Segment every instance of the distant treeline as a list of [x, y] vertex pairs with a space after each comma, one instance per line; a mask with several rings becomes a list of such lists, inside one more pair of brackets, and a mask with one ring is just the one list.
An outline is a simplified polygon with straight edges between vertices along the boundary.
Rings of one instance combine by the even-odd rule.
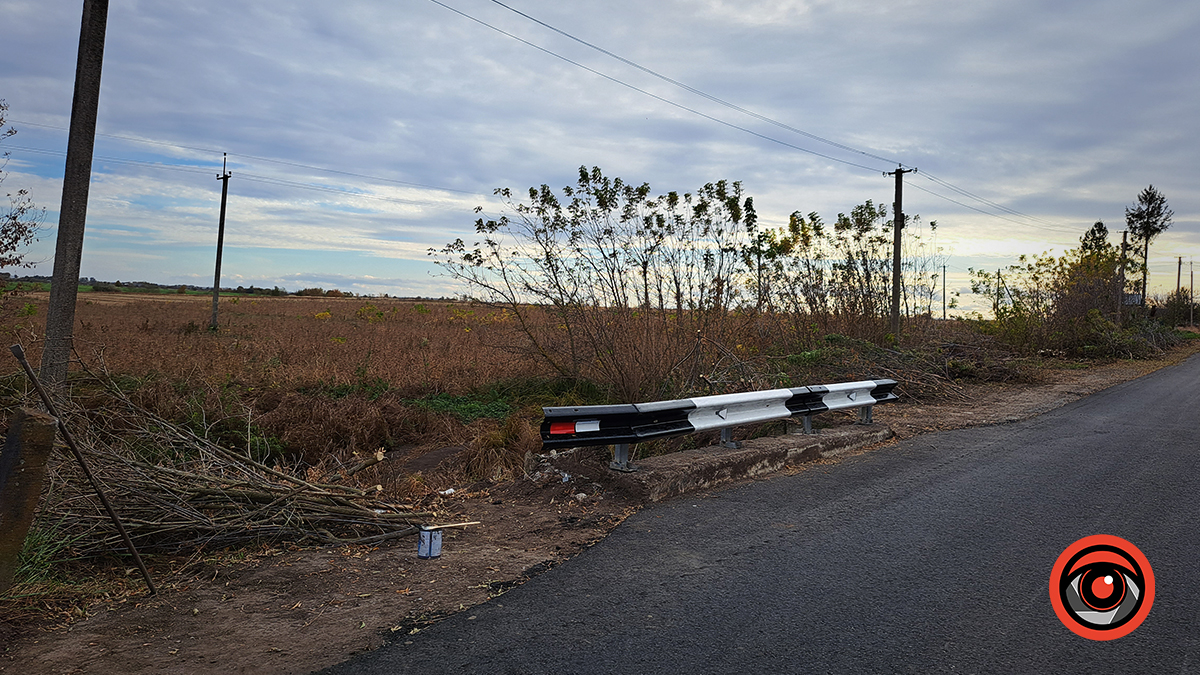
[[[205, 294], [212, 293], [212, 287], [189, 285], [166, 285], [143, 281], [123, 282], [119, 280], [113, 282], [101, 281], [91, 277], [80, 277], [79, 284], [79, 292], [99, 292]], [[350, 297], [363, 297], [363, 295], [337, 289], [307, 288], [292, 293], [279, 286], [269, 288], [239, 285], [235, 288], [222, 287], [221, 292], [250, 295], [273, 296]], [[19, 276], [0, 272], [0, 284], [8, 288], [20, 286], [27, 290], [48, 291], [52, 280], [50, 276]], [[433, 298], [409, 298], [416, 300]], [[382, 294], [386, 298], [394, 296]]]

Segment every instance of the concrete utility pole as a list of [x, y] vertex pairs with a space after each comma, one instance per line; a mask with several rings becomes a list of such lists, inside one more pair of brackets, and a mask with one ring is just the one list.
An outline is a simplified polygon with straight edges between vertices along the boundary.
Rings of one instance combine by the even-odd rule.
[[84, 0], [76, 74], [51, 289], [46, 327], [46, 342], [42, 354], [41, 378], [53, 388], [65, 383], [72, 346], [75, 310], [91, 173], [109, 0]]
[[893, 172], [887, 172], [883, 175], [895, 175], [895, 200], [893, 206], [893, 229], [894, 233], [891, 310], [891, 327], [894, 338], [898, 340], [900, 331], [900, 298], [902, 281], [901, 270], [901, 248], [902, 236], [901, 232], [905, 223], [902, 200], [903, 174], [917, 172], [916, 168], [909, 170], [899, 168]]
[[222, 181], [222, 189], [216, 257], [210, 330], [214, 331], [218, 330], [218, 310], [223, 239], [225, 224], [228, 182], [231, 175], [226, 169], [226, 156], [223, 152], [223, 166], [222, 173], [216, 177]]

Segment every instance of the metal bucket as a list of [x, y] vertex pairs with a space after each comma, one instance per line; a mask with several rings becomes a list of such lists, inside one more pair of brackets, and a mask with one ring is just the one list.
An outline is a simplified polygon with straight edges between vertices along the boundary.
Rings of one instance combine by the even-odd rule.
[[430, 529], [423, 527], [419, 530], [418, 553], [418, 559], [430, 559], [440, 557], [442, 546], [442, 531], [439, 529]]

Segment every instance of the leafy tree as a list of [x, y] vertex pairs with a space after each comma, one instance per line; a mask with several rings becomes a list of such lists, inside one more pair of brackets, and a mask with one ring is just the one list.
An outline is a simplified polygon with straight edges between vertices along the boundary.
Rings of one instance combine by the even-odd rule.
[[1165, 196], [1151, 184], [1139, 194], [1136, 206], [1126, 208], [1126, 224], [1135, 244], [1142, 243], [1141, 264], [1143, 270], [1141, 292], [1143, 305], [1144, 305], [1148, 286], [1148, 248], [1153, 239], [1170, 227], [1174, 213], [1168, 206]]
[[[33, 264], [25, 261], [25, 248], [34, 242], [46, 211], [35, 206], [27, 190], [22, 188], [13, 193], [6, 193], [9, 203], [8, 213], [0, 212], [0, 268], [11, 267], [29, 267]], [[8, 105], [0, 98], [0, 142], [18, 133], [14, 127], [5, 128]], [[10, 153], [4, 152], [0, 157], [0, 186], [8, 176], [6, 168]]]
[[1113, 246], [1108, 241], [1108, 229], [1102, 221], [1097, 221], [1080, 239], [1080, 252], [1084, 255], [1098, 254], [1105, 253], [1112, 250]]
[[1121, 290], [1117, 272], [1120, 262], [1119, 252], [1102, 235], [1104, 226], [1098, 222], [1080, 240], [1081, 246], [1057, 257], [1047, 254], [1019, 258], [1019, 264], [1010, 266], [1001, 274], [972, 269], [972, 288], [975, 293], [994, 298], [995, 318], [990, 321], [979, 320], [980, 326], [1014, 347], [1029, 353], [1047, 351], [1076, 356], [1145, 356], [1157, 352], [1167, 340], [1153, 322], [1134, 322], [1127, 327], [1118, 325], [1113, 300]]
[[[885, 340], [890, 303], [892, 236], [886, 208], [869, 200], [826, 224], [818, 213], [793, 212], [786, 228], [767, 230], [753, 237], [747, 251], [763, 260], [756, 283], [767, 292], [765, 305], [782, 313], [780, 318], [793, 321], [788, 338], [792, 348], [810, 349], [819, 335], [832, 332], [861, 339]], [[941, 252], [930, 240], [938, 225], [932, 220], [925, 231], [919, 216], [910, 216], [902, 260], [902, 312], [909, 317], [930, 315], [942, 261]], [[758, 302], [760, 312], [765, 303]]]
[[738, 340], [734, 312], [747, 279], [756, 303], [766, 303], [769, 251], [746, 248], [759, 234], [752, 199], [743, 195], [740, 183], [723, 180], [707, 184], [692, 193], [653, 195], [649, 186], [602, 175], [601, 169], [580, 167], [576, 184], [557, 191], [546, 185], [531, 187], [525, 195], [505, 187], [494, 191], [506, 204], [499, 217], [476, 219], [477, 242], [470, 245], [460, 239], [430, 252], [450, 277], [463, 283], [470, 294], [508, 310], [524, 339], [520, 346], [561, 376], [596, 381], [621, 400], [641, 400], [674, 394], [694, 384], [702, 367], [718, 357], [706, 357], [708, 346]]

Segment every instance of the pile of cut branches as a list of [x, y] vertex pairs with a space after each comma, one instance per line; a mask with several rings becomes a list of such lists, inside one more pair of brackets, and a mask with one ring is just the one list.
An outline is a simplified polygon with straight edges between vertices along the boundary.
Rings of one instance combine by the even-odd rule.
[[[93, 393], [58, 403], [62, 424], [67, 425], [138, 549], [167, 553], [242, 545], [264, 541], [329, 544], [373, 544], [418, 532], [414, 522], [434, 515], [381, 501], [379, 485], [370, 490], [334, 483], [345, 475], [323, 480], [266, 464], [204, 438], [135, 404], [106, 377], [90, 374], [81, 380], [71, 379], [74, 390]], [[120, 536], [79, 466], [65, 451], [52, 460], [39, 519], [70, 542], [70, 549], [81, 558], [124, 550]]]

